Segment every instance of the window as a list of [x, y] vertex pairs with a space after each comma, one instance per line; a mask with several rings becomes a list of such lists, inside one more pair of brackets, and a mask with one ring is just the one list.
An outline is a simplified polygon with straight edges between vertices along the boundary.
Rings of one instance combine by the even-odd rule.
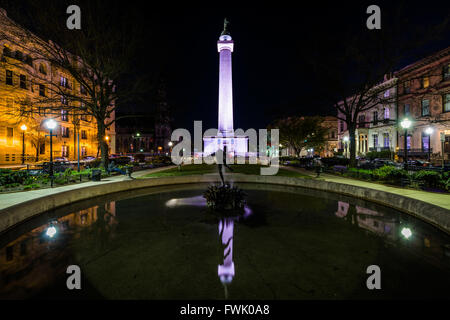
[[343, 132], [344, 130], [344, 121], [340, 121], [340, 132]]
[[443, 66], [443, 81], [450, 79], [450, 64]]
[[427, 151], [429, 150], [430, 146], [430, 139], [429, 135], [424, 132], [422, 132], [422, 150]]
[[389, 133], [383, 133], [383, 147], [388, 148], [389, 148]]
[[39, 67], [39, 72], [45, 75], [47, 74], [46, 68], [44, 64], [40, 64]]
[[429, 100], [427, 99], [423, 99], [422, 102], [422, 116], [428, 116], [430, 115], [429, 104]]
[[6, 70], [6, 84], [9, 85], [13, 85], [13, 72], [10, 70]]
[[421, 80], [421, 88], [425, 88], [429, 87], [429, 78], [428, 76], [424, 76]]
[[405, 104], [404, 107], [404, 114], [405, 116], [409, 116], [410, 114], [410, 106], [409, 104]]
[[443, 97], [443, 112], [450, 112], [450, 94], [445, 94]]
[[365, 127], [365, 115], [360, 115], [358, 119], [359, 127]]
[[17, 50], [15, 52], [15, 58], [18, 60], [22, 61], [23, 59], [23, 53], [21, 51]]
[[8, 127], [7, 128], [7, 138], [12, 138], [14, 134], [14, 128]]
[[3, 51], [3, 55], [7, 57], [11, 57], [12, 56], [11, 49], [9, 47], [5, 46], [4, 45]]
[[386, 98], [390, 96], [390, 92], [389, 89], [384, 92], [384, 97]]
[[69, 147], [65, 145], [62, 145], [61, 148], [61, 156], [64, 157], [68, 157], [69, 155]]
[[378, 134], [374, 134], [373, 137], [373, 146], [374, 148], [378, 147]]
[[80, 93], [84, 95], [86, 95], [86, 88], [82, 85], [80, 85]]
[[336, 135], [334, 130], [332, 131], [331, 132], [331, 138], [334, 139], [336, 138]]
[[407, 149], [410, 150], [411, 148], [411, 137], [409, 134], [407, 137]]
[[43, 97], [45, 97], [46, 96], [45, 91], [46, 87], [45, 89], [45, 85], [41, 84], [39, 86], [39, 95]]
[[62, 137], [67, 138], [70, 136], [69, 132], [69, 128], [67, 127], [61, 126], [61, 133]]
[[20, 88], [25, 89], [27, 89], [26, 82], [26, 76], [24, 75], [20, 75]]
[[61, 104], [64, 105], [68, 105], [68, 101], [66, 97], [65, 96], [61, 96]]
[[389, 107], [385, 107], [384, 110], [384, 119], [389, 119], [390, 117]]
[[85, 146], [82, 146], [81, 149], [81, 156], [86, 156], [87, 154], [87, 150]]
[[62, 111], [61, 109], [61, 121], [66, 121], [67, 123], [68, 119], [68, 111], [63, 109]]
[[81, 139], [87, 139], [87, 135], [86, 130], [81, 130]]
[[408, 80], [404, 82], [403, 85], [404, 93], [407, 94], [405, 93], [410, 93], [410, 80]]
[[63, 76], [61, 76], [60, 79], [60, 85], [66, 88], [70, 88], [69, 83], [67, 78]]
[[373, 124], [377, 124], [378, 122], [378, 111], [374, 111], [373, 114]]

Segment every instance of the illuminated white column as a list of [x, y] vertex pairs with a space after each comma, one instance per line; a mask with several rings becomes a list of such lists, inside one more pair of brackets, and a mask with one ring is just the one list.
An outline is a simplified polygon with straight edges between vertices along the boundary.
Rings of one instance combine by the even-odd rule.
[[231, 37], [225, 29], [217, 43], [218, 51], [220, 55], [219, 78], [219, 97], [218, 130], [224, 136], [233, 136], [233, 106], [232, 83], [232, 53], [234, 44]]

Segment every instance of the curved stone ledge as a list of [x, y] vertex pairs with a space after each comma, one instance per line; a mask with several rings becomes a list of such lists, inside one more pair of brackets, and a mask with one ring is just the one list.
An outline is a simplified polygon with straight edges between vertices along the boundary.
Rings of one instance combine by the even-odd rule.
[[[450, 234], [450, 211], [444, 208], [435, 205], [411, 198], [383, 191], [345, 184], [318, 180], [289, 177], [246, 175], [234, 174], [233, 181], [237, 183], [256, 183], [295, 186], [341, 194], [381, 204], [412, 215], [433, 225]], [[22, 222], [47, 211], [76, 202], [104, 195], [130, 190], [152, 187], [182, 184], [218, 182], [218, 178], [214, 175], [195, 175], [187, 176], [141, 179], [111, 182], [62, 192], [31, 200], [0, 210], [0, 233]]]

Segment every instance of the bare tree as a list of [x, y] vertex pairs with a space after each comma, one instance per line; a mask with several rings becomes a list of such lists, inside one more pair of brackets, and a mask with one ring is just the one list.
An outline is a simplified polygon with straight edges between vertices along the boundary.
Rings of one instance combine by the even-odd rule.
[[322, 126], [323, 118], [321, 117], [287, 117], [289, 118], [279, 119], [269, 126], [269, 129], [276, 128], [280, 130], [279, 142], [284, 146], [289, 147], [293, 149], [297, 157], [299, 157], [302, 150], [306, 148], [311, 148], [320, 149], [326, 142], [326, 135], [328, 134], [329, 128]]

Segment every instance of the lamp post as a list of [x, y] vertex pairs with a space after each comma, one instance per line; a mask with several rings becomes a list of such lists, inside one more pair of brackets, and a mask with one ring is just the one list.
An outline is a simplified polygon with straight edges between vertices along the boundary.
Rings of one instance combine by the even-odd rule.
[[50, 137], [50, 173], [51, 187], [53, 187], [53, 152], [52, 141], [53, 133], [52, 135], [53, 129], [55, 129], [57, 125], [57, 124], [55, 120], [53, 119], [48, 119], [45, 124], [48, 129], [49, 129]]
[[404, 168], [407, 172], [408, 169], [407, 148], [407, 131], [408, 129], [411, 125], [411, 121], [407, 118], [406, 118], [400, 123], [402, 128], [405, 130], [404, 133]]
[[346, 136], [342, 139], [344, 140], [345, 148], [346, 157], [348, 157], [348, 143], [349, 139], [348, 136]]
[[171, 141], [169, 141], [168, 143], [169, 149], [170, 154], [172, 151], [173, 142]]
[[431, 127], [427, 127], [425, 131], [428, 136], [429, 140], [428, 138], [428, 160], [430, 163], [431, 165], [431, 135], [433, 131], [433, 128]]
[[22, 138], [22, 165], [24, 165], [25, 159], [25, 131], [27, 130], [27, 126], [24, 124], [19, 128], [21, 129], [23, 133]]

